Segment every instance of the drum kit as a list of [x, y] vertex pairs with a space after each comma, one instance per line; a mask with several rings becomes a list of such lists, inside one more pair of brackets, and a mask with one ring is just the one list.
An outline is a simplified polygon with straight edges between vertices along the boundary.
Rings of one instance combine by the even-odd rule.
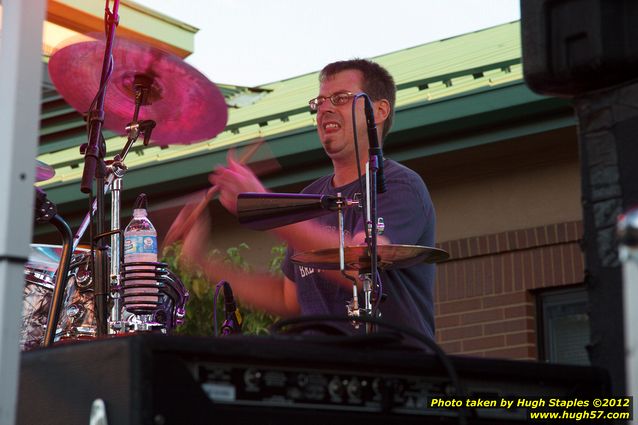
[[[118, 17], [111, 15], [107, 37], [98, 36], [67, 44], [53, 53], [49, 60], [48, 69], [53, 84], [68, 104], [86, 116], [89, 143], [79, 148], [86, 158], [81, 190], [88, 193], [97, 188], [92, 206], [74, 236], [42, 189], [36, 187], [36, 223], [54, 223], [62, 236], [62, 246], [33, 244], [29, 260], [25, 266], [25, 283], [20, 346], [26, 350], [58, 343], [124, 333], [148, 331], [167, 333], [184, 322], [188, 292], [179, 278], [163, 263], [124, 263], [123, 234], [120, 224], [120, 198], [123, 178], [127, 170], [124, 160], [138, 138], [143, 138], [143, 144], [189, 144], [212, 138], [224, 129], [227, 119], [225, 100], [218, 88], [203, 75], [173, 54], [132, 40], [122, 39], [115, 40], [114, 29]], [[101, 135], [102, 127], [128, 138], [122, 150], [110, 160], [106, 160], [106, 142]], [[55, 173], [52, 167], [38, 161], [36, 165], [36, 182], [50, 180]], [[111, 228], [106, 231], [104, 194], [111, 192]], [[133, 302], [151, 288], [160, 294], [153, 301]], [[87, 248], [78, 245], [89, 227], [93, 236]]]
[[[144, 144], [189, 144], [213, 138], [224, 129], [228, 115], [224, 97], [216, 86], [200, 73], [173, 54], [135, 41], [114, 38], [117, 16], [110, 16], [106, 38], [98, 37], [67, 45], [51, 55], [48, 67], [52, 82], [68, 104], [86, 115], [89, 142], [80, 148], [86, 159], [81, 190], [92, 194], [93, 187], [97, 188], [93, 205], [74, 235], [41, 189], [36, 188], [36, 223], [54, 223], [62, 235], [62, 246], [34, 244], [26, 267], [20, 348], [27, 350], [58, 343], [145, 331], [168, 333], [184, 321], [188, 292], [179, 278], [162, 263], [125, 264], [123, 253], [123, 241], [120, 217], [122, 181], [127, 169], [125, 159], [133, 144], [142, 136]], [[435, 248], [398, 245], [380, 246], [373, 262], [368, 247], [344, 247], [342, 227], [339, 248], [301, 253], [293, 258], [294, 263], [325, 269], [358, 270], [367, 277], [365, 306], [358, 308], [356, 284], [353, 289], [354, 303], [347, 312], [353, 316], [372, 313], [372, 287], [370, 271], [379, 268], [406, 267], [417, 262], [437, 262], [446, 259], [448, 254]], [[310, 218], [319, 214], [308, 210], [338, 211], [341, 218], [342, 210], [356, 202], [339, 198], [308, 203], [308, 199], [293, 198], [292, 205], [286, 194], [258, 194], [248, 206], [242, 193], [237, 208], [241, 222], [249, 216], [254, 228], [266, 229]], [[120, 153], [110, 160], [105, 159], [106, 143], [101, 134], [102, 127], [128, 138]], [[135, 309], [127, 299], [150, 288], [160, 292], [156, 301]], [[36, 167], [36, 181], [46, 181], [55, 175], [53, 168], [38, 161]], [[104, 194], [111, 192], [111, 227], [106, 231]], [[88, 247], [80, 247], [79, 243], [90, 225], [93, 231]], [[131, 276], [148, 282], [124, 289]]]

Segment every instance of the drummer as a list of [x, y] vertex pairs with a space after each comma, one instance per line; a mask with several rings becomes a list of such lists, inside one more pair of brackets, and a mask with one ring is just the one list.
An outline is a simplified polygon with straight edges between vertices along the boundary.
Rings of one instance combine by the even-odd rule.
[[[191, 228], [184, 241], [182, 258], [186, 263], [199, 265], [212, 282], [224, 279], [230, 282], [236, 295], [242, 302], [283, 317], [317, 314], [346, 315], [346, 305], [352, 298], [352, 282], [336, 271], [329, 271], [293, 264], [289, 258], [296, 253], [338, 247], [338, 218], [336, 213], [272, 230], [289, 246], [282, 267], [284, 277], [250, 274], [212, 263], [206, 258], [209, 229], [207, 220], [201, 219]], [[333, 167], [333, 173], [318, 179], [304, 189], [303, 193], [335, 195], [353, 199], [360, 190], [352, 123], [352, 104], [354, 94], [365, 92], [371, 97], [380, 142], [389, 133], [394, 115], [396, 89], [393, 78], [383, 67], [369, 60], [355, 59], [328, 64], [319, 74], [319, 94], [309, 101], [310, 109], [316, 114], [318, 136]], [[387, 191], [378, 195], [378, 216], [384, 218], [385, 232], [379, 238], [379, 244], [397, 244], [433, 246], [435, 239], [435, 212], [428, 190], [418, 174], [393, 160], [385, 159], [384, 168]], [[407, 268], [384, 270], [380, 272], [383, 296], [379, 307], [383, 320], [414, 329], [430, 337], [434, 337], [433, 291], [435, 265], [421, 263]], [[265, 188], [252, 171], [229, 156], [227, 166], [218, 168], [210, 177], [210, 182], [219, 189], [221, 203], [227, 210], [237, 215], [237, 194], [244, 192], [266, 192]], [[348, 208], [344, 210], [345, 246], [358, 245], [364, 242], [363, 213], [355, 208]], [[357, 100], [356, 117], [359, 165], [363, 171], [368, 158], [368, 140], [363, 100]], [[348, 323], [334, 324], [347, 333], [358, 332]], [[179, 219], [173, 226], [180, 226]]]

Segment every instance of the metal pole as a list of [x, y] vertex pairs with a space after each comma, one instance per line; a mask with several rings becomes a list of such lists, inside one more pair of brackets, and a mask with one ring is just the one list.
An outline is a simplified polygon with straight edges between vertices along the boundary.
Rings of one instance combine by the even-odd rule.
[[19, 365], [19, 339], [20, 317], [22, 305], [21, 298], [24, 285], [24, 263], [28, 256], [32, 230], [35, 170], [35, 160], [37, 149], [42, 73], [42, 30], [46, 7], [45, 0], [2, 0], [3, 9], [0, 52], [0, 139], [3, 165], [0, 169], [0, 424], [15, 424]]
[[[121, 283], [120, 268], [120, 241], [121, 235], [115, 232], [111, 237], [111, 283], [110, 287], [113, 304], [111, 311], [111, 321], [117, 325], [121, 325], [122, 315], [122, 299], [119, 290], [113, 290], [113, 288], [119, 288]], [[120, 230], [120, 206], [122, 183], [122, 178], [118, 176], [114, 179], [111, 195], [111, 230]], [[113, 333], [113, 329], [109, 329], [109, 333]], [[117, 331], [123, 331], [122, 328]]]
[[638, 302], [638, 209], [634, 208], [620, 217], [617, 226], [619, 241], [619, 258], [622, 262], [623, 276], [624, 327], [625, 346], [626, 394], [633, 397], [634, 421], [631, 422], [636, 424], [636, 402], [638, 395], [638, 312], [636, 308]]

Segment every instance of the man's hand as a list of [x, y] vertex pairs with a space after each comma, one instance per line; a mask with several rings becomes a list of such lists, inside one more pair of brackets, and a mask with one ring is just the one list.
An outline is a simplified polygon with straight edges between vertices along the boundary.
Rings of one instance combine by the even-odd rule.
[[182, 248], [180, 258], [180, 264], [185, 267], [191, 269], [194, 267], [202, 267], [206, 264], [207, 254], [209, 250], [208, 242], [210, 231], [210, 225], [208, 217], [203, 213], [192, 223], [189, 229], [185, 229], [186, 234]]
[[232, 214], [237, 215], [237, 197], [239, 193], [248, 192], [253, 192], [262, 193], [267, 191], [257, 177], [247, 166], [243, 165], [234, 158], [234, 153], [230, 150], [227, 157], [227, 167], [220, 166], [208, 177], [211, 184], [216, 187], [219, 192], [219, 199], [222, 205]]

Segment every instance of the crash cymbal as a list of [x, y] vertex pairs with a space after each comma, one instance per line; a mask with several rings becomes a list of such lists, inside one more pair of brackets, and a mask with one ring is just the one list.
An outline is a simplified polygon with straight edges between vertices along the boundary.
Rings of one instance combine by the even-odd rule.
[[[174, 144], [188, 144], [213, 138], [225, 128], [228, 115], [225, 100], [219, 89], [201, 73], [173, 54], [135, 41], [119, 38], [114, 41], [113, 54], [113, 70], [107, 87], [104, 107], [105, 113], [104, 128], [123, 135], [126, 127], [132, 120], [135, 108], [135, 84], [142, 80], [149, 81], [150, 87], [147, 104], [141, 108], [138, 120], [152, 120], [157, 122], [150, 141], [161, 145]], [[53, 83], [66, 102], [81, 113], [86, 114], [98, 92], [106, 43], [102, 40], [84, 39], [67, 45], [54, 52], [49, 61], [48, 69]]]
[[55, 170], [51, 166], [40, 161], [36, 159], [36, 166], [35, 181], [38, 182], [45, 181], [51, 178], [55, 175]]
[[[447, 252], [441, 249], [422, 246], [389, 244], [378, 246], [378, 267], [382, 269], [405, 268], [423, 262], [434, 263], [446, 260], [450, 256]], [[340, 269], [339, 248], [324, 249], [304, 252], [293, 255], [291, 259], [293, 263], [304, 266], [327, 270]], [[367, 246], [350, 246], [344, 248], [345, 269], [355, 270], [370, 269], [370, 261]]]

